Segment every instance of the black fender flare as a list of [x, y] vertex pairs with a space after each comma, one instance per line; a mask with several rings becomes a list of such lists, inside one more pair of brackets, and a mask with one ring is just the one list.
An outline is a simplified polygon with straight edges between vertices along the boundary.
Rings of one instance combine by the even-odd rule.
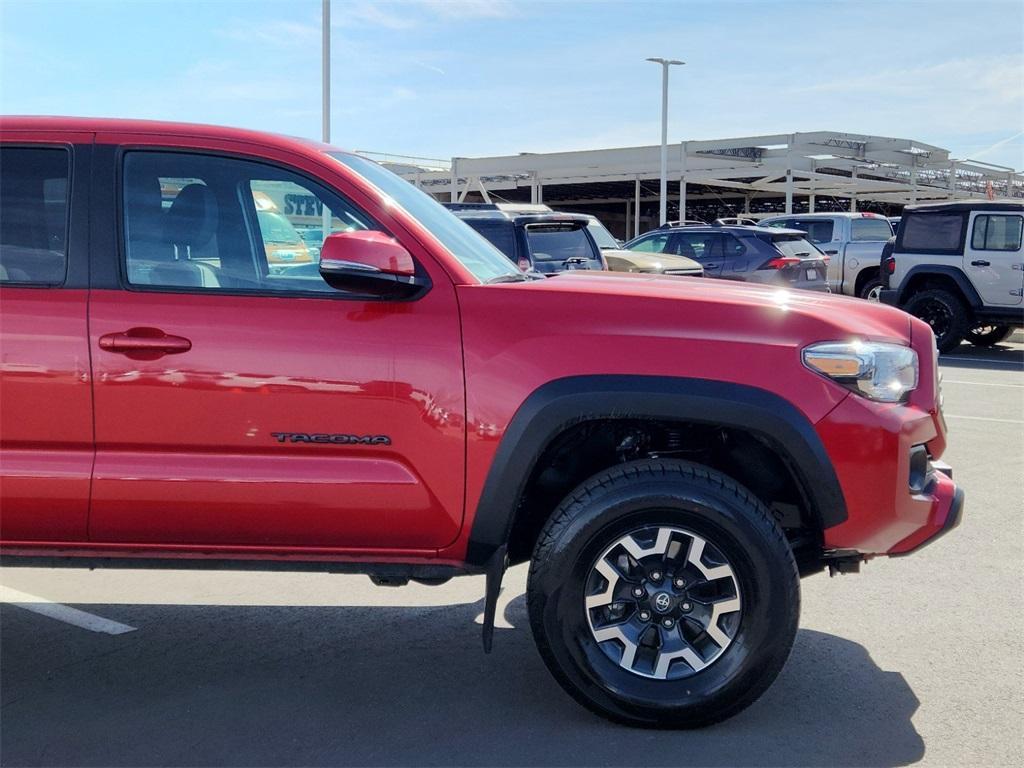
[[471, 565], [484, 566], [495, 552], [507, 544], [520, 500], [537, 461], [554, 439], [568, 428], [586, 421], [605, 419], [675, 420], [741, 429], [765, 439], [794, 472], [803, 495], [824, 530], [848, 519], [845, 499], [831, 461], [811, 422], [791, 403], [778, 395], [756, 387], [705, 379], [635, 375], [585, 375], [553, 380], [534, 391], [516, 411], [498, 446], [480, 498], [470, 532], [466, 560]]
[[900, 284], [897, 295], [898, 306], [902, 306], [909, 298], [907, 291], [912, 279], [919, 275], [933, 275], [947, 277], [954, 281], [971, 308], [983, 307], [983, 303], [979, 294], [961, 268], [948, 265], [918, 265], [911, 268], [904, 277]]

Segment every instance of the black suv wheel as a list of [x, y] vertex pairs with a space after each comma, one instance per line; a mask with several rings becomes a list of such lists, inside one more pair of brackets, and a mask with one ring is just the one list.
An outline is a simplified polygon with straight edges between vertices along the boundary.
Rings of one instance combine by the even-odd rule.
[[594, 477], [569, 494], [547, 523], [535, 548], [528, 581], [528, 607], [534, 637], [544, 661], [563, 688], [580, 703], [603, 716], [632, 725], [682, 728], [703, 726], [732, 716], [756, 700], [777, 677], [793, 645], [799, 615], [799, 578], [789, 545], [766, 507], [732, 479], [699, 464], [662, 459], [626, 463]]
[[968, 310], [960, 298], [946, 289], [938, 288], [921, 291], [913, 295], [904, 307], [905, 311], [927, 322], [935, 335], [937, 348], [942, 353], [948, 353], [957, 347], [963, 340], [968, 330], [969, 325]]
[[966, 340], [975, 346], [984, 347], [990, 347], [1006, 340], [1013, 333], [1013, 327], [1008, 325], [988, 325], [982, 324], [974, 327], [969, 330], [966, 336]]

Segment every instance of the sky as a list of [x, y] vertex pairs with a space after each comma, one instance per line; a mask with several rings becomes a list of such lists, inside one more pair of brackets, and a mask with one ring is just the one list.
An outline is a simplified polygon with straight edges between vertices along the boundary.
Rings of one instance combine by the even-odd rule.
[[[954, 155], [1024, 170], [1024, 1], [1012, 0], [798, 2], [678, 0], [674, 2], [558, 2], [514, 0], [417, 0], [382, 2], [332, 0], [332, 142], [348, 149], [440, 158], [657, 144], [660, 140], [660, 67], [643, 59], [657, 55], [686, 61], [670, 73], [669, 141], [825, 130], [910, 138], [949, 149]], [[117, 2], [86, 0], [0, 0], [0, 114], [58, 114], [165, 119], [230, 125], [321, 138], [321, 0], [274, 2], [219, 0], [140, 0]]]

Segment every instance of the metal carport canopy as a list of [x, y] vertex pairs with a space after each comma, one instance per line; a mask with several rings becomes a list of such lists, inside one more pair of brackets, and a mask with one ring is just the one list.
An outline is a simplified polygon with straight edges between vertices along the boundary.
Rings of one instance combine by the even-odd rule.
[[[947, 150], [915, 140], [823, 131], [683, 142], [669, 146], [669, 177], [681, 184], [681, 218], [685, 218], [685, 191], [687, 183], [786, 197], [786, 212], [791, 212], [794, 194], [813, 198], [818, 195], [848, 198], [853, 210], [858, 200], [900, 203], [970, 197], [1024, 197], [1024, 174], [1009, 168], [968, 160], [951, 159]], [[459, 200], [475, 190], [488, 199], [489, 193], [529, 186], [532, 202], [542, 202], [544, 184], [587, 184], [656, 179], [660, 174], [659, 145], [473, 158], [453, 157], [449, 169], [393, 165], [394, 170], [426, 191], [446, 199]]]

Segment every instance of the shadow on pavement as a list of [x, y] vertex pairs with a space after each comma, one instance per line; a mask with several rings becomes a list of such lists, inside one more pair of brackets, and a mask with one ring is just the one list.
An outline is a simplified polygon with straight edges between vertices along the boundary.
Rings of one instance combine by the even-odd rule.
[[1024, 370], [1024, 348], [1019, 344], [1000, 344], [986, 348], [981, 348], [965, 343], [949, 353], [940, 356], [939, 360], [940, 364], [947, 367], [1002, 370]]
[[87, 606], [88, 610], [137, 626], [139, 631], [119, 636], [95, 635], [4, 604], [0, 617], [0, 761], [5, 765], [374, 765], [554, 765], [559, 766], [808, 765], [899, 766], [921, 759], [925, 748], [911, 721], [919, 702], [900, 673], [879, 670], [864, 647], [832, 635], [802, 629], [791, 658], [778, 681], [758, 703], [734, 719], [705, 730], [685, 732], [647, 731], [612, 725], [576, 706], [549, 676], [533, 646], [522, 596], [510, 602], [505, 615], [516, 630], [498, 630], [492, 656], [481, 653], [477, 617], [481, 603], [415, 608], [360, 608], [123, 605]]

